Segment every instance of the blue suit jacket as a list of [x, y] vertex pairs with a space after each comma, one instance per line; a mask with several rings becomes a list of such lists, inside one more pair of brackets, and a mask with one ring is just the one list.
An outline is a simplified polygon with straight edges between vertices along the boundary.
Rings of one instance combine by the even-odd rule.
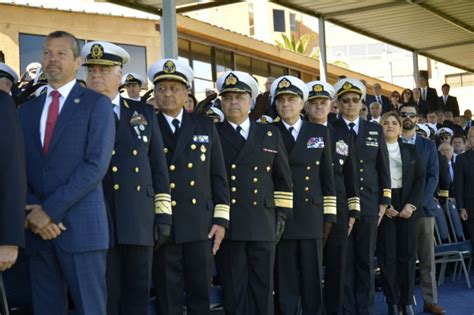
[[433, 217], [436, 211], [437, 211], [437, 207], [434, 201], [434, 195], [436, 191], [438, 185], [439, 173], [439, 165], [436, 147], [434, 142], [430, 140], [421, 137], [417, 135], [415, 143], [417, 150], [421, 158], [423, 165], [423, 167], [426, 171], [425, 188], [424, 193], [423, 204], [424, 216], [429, 217]]
[[[104, 249], [108, 247], [108, 222], [101, 181], [107, 170], [111, 158], [115, 134], [115, 126], [111, 102], [108, 98], [83, 87], [76, 83], [67, 98], [57, 120], [48, 154], [44, 155], [40, 137], [40, 119], [46, 96], [42, 95], [27, 102], [18, 110], [25, 137], [28, 195], [26, 204], [40, 204], [55, 223], [63, 223], [67, 229], [52, 242], [68, 253]], [[26, 236], [26, 248], [29, 253], [48, 247], [48, 243], [28, 230]]]

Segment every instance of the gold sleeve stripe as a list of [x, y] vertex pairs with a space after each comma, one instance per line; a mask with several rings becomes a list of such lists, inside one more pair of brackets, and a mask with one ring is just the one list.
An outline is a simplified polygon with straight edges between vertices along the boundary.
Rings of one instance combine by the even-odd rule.
[[331, 199], [336, 200], [337, 199], [336, 196], [324, 196], [323, 199], [325, 199], [326, 201], [326, 199], [330, 200]]
[[360, 211], [360, 203], [358, 202], [348, 202], [348, 209], [351, 210]]
[[230, 209], [229, 205], [221, 204], [216, 204], [214, 210], [214, 218], [220, 218], [228, 220], [230, 220]]
[[383, 197], [390, 198], [391, 198], [391, 189], [383, 189]]
[[278, 191], [274, 191], [274, 195], [285, 196], [293, 197], [293, 192]]
[[291, 208], [293, 207], [293, 203], [292, 199], [290, 200], [279, 199], [275, 198], [275, 203], [276, 207]]
[[171, 202], [169, 201], [155, 201], [155, 214], [163, 214], [172, 215], [171, 204]]
[[331, 214], [335, 215], [337, 214], [337, 210], [336, 206], [327, 205], [325, 202], [324, 207], [324, 214]]
[[166, 193], [159, 193], [157, 194], [156, 194], [154, 198], [156, 200], [154, 201], [161, 200], [165, 201], [167, 200], [171, 201], [171, 195]]
[[350, 202], [360, 202], [360, 198], [358, 197], [351, 197], [347, 199], [349, 203]]
[[449, 197], [449, 191], [447, 190], [440, 190], [438, 194], [439, 197], [447, 197], [445, 198]]

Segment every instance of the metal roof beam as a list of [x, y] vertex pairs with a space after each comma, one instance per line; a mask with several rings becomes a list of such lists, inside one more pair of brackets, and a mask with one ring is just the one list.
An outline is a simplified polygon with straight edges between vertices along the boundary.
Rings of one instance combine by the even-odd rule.
[[384, 3], [379, 4], [366, 6], [357, 8], [344, 10], [332, 12], [324, 14], [325, 18], [329, 19], [330, 18], [338, 17], [338, 16], [351, 14], [364, 12], [383, 9], [390, 8], [403, 5], [407, 5], [407, 1], [398, 1], [394, 2]]
[[416, 3], [416, 5], [428, 11], [436, 16], [461, 29], [470, 33], [474, 33], [474, 28], [466, 23], [447, 14], [426, 3]]
[[182, 6], [177, 8], [176, 11], [177, 14], [184, 13], [205, 9], [214, 8], [214, 7], [243, 2], [245, 2], [242, 0], [216, 0], [218, 1], [202, 3], [197, 3], [190, 5]]
[[417, 50], [420, 52], [422, 52], [439, 49], [446, 48], [461, 46], [467, 45], [474, 44], [474, 40], [469, 40], [471, 41], [465, 41], [453, 43], [450, 43], [439, 45], [421, 48]]

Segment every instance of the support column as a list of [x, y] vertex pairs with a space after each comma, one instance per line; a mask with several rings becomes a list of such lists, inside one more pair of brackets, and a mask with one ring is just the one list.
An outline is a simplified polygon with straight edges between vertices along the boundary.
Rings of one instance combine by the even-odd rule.
[[419, 87], [419, 75], [418, 58], [418, 53], [415, 51], [412, 52], [413, 62], [413, 74], [415, 82], [415, 87]]
[[327, 65], [326, 50], [325, 29], [325, 21], [324, 17], [320, 17], [318, 18], [319, 28], [319, 37], [320, 61], [320, 80], [323, 81], [327, 81]]
[[161, 54], [162, 58], [178, 58], [177, 33], [176, 3], [176, 0], [167, 0], [162, 2], [163, 5], [162, 10], [162, 15], [160, 21]]

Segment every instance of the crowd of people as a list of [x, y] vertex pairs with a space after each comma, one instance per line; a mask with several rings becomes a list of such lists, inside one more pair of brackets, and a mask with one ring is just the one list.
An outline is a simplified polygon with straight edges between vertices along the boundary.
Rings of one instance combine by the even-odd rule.
[[[11, 277], [5, 284], [7, 292], [17, 285], [29, 301], [33, 314], [65, 314], [74, 307], [76, 314], [147, 314], [151, 295], [155, 297], [157, 314], [210, 314], [211, 285], [222, 287], [222, 306], [226, 314], [374, 314], [374, 256], [378, 265], [388, 314], [413, 314], [415, 278], [417, 260], [425, 313], [442, 314], [446, 312], [438, 303], [433, 238], [436, 212], [442, 211], [434, 201], [455, 200], [466, 231], [474, 244], [474, 169], [468, 164], [474, 162], [474, 130], [469, 109], [461, 117], [456, 98], [449, 94], [449, 85], [443, 85], [441, 98], [422, 76], [418, 88], [395, 91], [387, 98], [377, 82], [368, 95], [364, 81], [342, 77], [333, 85], [320, 80], [305, 82], [291, 75], [267, 79], [265, 92], [260, 94], [256, 78], [242, 71], [226, 71], [215, 81], [217, 92], [210, 89], [199, 103], [191, 92], [194, 72], [183, 60], [164, 58], [151, 65], [147, 75], [154, 89], [140, 95], [148, 80], [137, 73], [123, 73], [122, 68], [131, 58], [123, 48], [108, 42], [90, 41], [81, 49], [74, 35], [58, 30], [46, 36], [40, 64], [31, 66], [31, 80], [24, 84], [12, 68], [0, 62], [0, 145], [5, 148], [0, 160], [0, 270]], [[15, 271], [18, 254], [26, 263], [26, 269]], [[85, 68], [85, 82], [75, 79], [80, 68]]]

